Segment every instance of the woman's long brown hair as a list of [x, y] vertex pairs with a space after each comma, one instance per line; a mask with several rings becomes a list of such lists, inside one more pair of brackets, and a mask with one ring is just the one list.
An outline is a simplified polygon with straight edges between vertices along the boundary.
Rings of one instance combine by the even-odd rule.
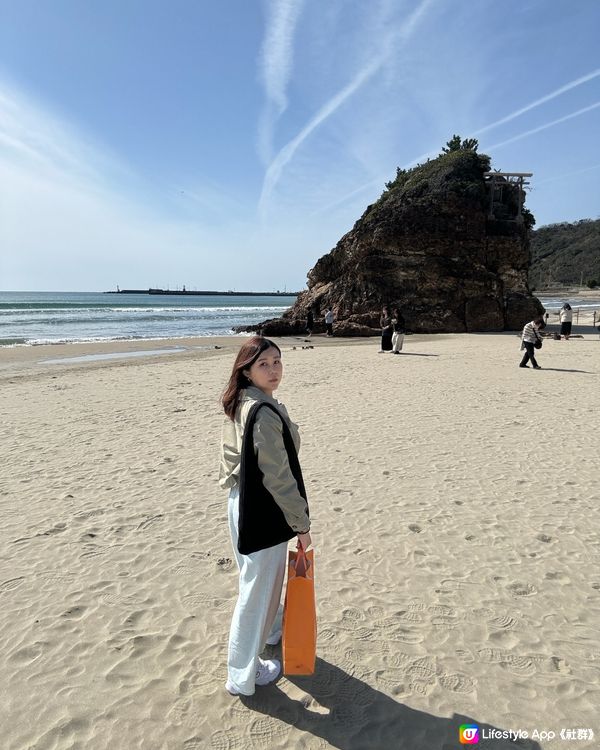
[[247, 388], [250, 384], [248, 378], [243, 374], [243, 370], [250, 368], [258, 358], [262, 352], [272, 347], [276, 349], [281, 356], [281, 350], [274, 342], [261, 336], [254, 336], [244, 343], [240, 349], [234, 362], [232, 372], [221, 399], [225, 414], [233, 421], [239, 402], [241, 390]]

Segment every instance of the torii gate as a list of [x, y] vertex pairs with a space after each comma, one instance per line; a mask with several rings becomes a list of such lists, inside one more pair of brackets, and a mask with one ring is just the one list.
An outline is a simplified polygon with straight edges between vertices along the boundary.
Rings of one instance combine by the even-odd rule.
[[507, 183], [517, 188], [519, 192], [518, 211], [516, 221], [522, 221], [522, 209], [524, 201], [524, 186], [529, 184], [529, 180], [524, 179], [532, 176], [533, 173], [517, 173], [495, 172], [485, 172], [483, 176], [489, 178], [490, 190], [490, 195], [489, 218], [494, 218], [493, 205], [494, 207], [494, 195], [497, 185], [495, 178], [503, 178], [502, 182], [497, 186], [501, 188], [503, 184]]

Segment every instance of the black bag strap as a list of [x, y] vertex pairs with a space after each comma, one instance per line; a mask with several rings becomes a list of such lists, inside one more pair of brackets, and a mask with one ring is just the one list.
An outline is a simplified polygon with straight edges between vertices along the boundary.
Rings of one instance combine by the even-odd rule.
[[264, 401], [259, 401], [251, 407], [245, 424], [241, 456], [241, 460], [245, 465], [250, 455], [250, 451], [254, 452], [253, 433], [253, 429], [257, 416], [258, 412], [262, 407], [266, 407], [272, 411], [278, 416], [282, 423], [284, 444], [292, 472], [297, 483], [299, 492], [301, 496], [307, 499], [307, 496], [298, 456], [289, 427], [284, 417], [274, 405]]

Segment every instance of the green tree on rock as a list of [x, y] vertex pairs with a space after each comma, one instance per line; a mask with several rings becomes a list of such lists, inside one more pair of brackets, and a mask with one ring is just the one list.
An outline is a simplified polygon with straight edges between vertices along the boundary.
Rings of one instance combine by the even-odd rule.
[[453, 136], [442, 149], [442, 153], [449, 153], [457, 151], [477, 151], [478, 147], [478, 139], [470, 138], [462, 140], [459, 134], [454, 134]]

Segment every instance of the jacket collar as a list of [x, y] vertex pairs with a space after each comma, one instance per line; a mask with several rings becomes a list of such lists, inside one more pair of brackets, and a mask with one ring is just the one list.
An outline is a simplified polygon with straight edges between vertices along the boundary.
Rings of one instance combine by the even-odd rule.
[[245, 389], [243, 399], [250, 399], [256, 401], [263, 401], [271, 404], [277, 407], [282, 405], [280, 402], [271, 396], [267, 395], [264, 391], [255, 386], [251, 385]]

